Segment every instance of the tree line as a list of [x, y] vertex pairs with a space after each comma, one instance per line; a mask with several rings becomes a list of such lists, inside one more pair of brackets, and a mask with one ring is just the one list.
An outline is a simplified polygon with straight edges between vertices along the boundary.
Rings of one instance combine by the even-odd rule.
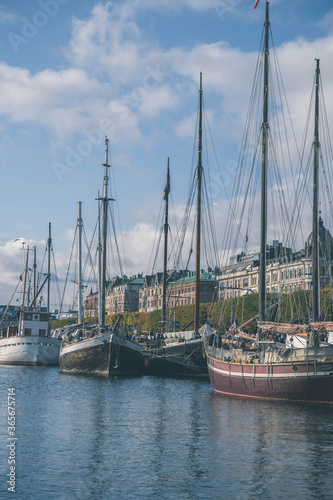
[[[217, 329], [227, 329], [233, 324], [239, 327], [258, 314], [259, 302], [258, 294], [252, 293], [239, 297], [220, 301], [213, 303], [200, 304], [199, 315], [200, 326], [207, 322]], [[267, 320], [286, 323], [304, 324], [311, 320], [312, 297], [310, 291], [298, 291], [283, 295], [267, 294]], [[150, 312], [123, 313], [119, 326], [122, 331], [143, 333], [148, 332], [162, 332], [162, 310], [157, 310]], [[174, 327], [173, 323], [175, 319], [177, 325], [176, 332], [188, 326], [189, 330], [193, 329], [194, 305], [181, 305], [167, 312], [168, 330], [173, 331]], [[321, 291], [321, 302], [322, 320], [333, 321], [332, 289], [326, 288]], [[76, 319], [66, 320], [51, 320], [51, 328], [56, 328], [76, 322]], [[106, 324], [114, 325], [121, 314], [106, 315]], [[254, 333], [256, 329], [256, 322], [254, 321], [243, 329], [249, 333]], [[89, 323], [95, 323], [99, 320], [94, 317], [88, 317], [83, 320]]]

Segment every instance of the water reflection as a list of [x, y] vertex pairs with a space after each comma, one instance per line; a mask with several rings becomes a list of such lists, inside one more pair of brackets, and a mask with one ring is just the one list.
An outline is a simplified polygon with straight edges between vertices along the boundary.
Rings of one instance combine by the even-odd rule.
[[[34, 369], [0, 367], [2, 381], [1, 398], [5, 401], [7, 387], [17, 387], [18, 423], [18, 490], [21, 498], [34, 499], [131, 499], [149, 498], [164, 499], [219, 499], [229, 498], [237, 500], [257, 498], [273, 499], [280, 498], [330, 498], [330, 483], [333, 458], [333, 432], [332, 407], [277, 403], [225, 397], [215, 394], [208, 382], [147, 377], [114, 380], [62, 375], [58, 369], [38, 367]], [[0, 430], [6, 435], [6, 407], [0, 405]], [[0, 451], [1, 464], [6, 463], [6, 449]], [[7, 489], [4, 480], [0, 486], [0, 497]]]
[[215, 444], [214, 451], [218, 463], [228, 471], [231, 484], [226, 485], [227, 490], [239, 491], [237, 498], [289, 498], [292, 492], [297, 492], [297, 498], [329, 498], [330, 482], [333, 457], [332, 416], [333, 409], [325, 406], [313, 406], [297, 404], [247, 400], [234, 398], [222, 397], [212, 393], [211, 398], [211, 427], [214, 431]]

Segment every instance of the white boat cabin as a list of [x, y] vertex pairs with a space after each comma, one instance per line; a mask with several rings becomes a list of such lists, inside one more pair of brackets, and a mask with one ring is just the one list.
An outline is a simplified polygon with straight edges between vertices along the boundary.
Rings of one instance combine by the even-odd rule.
[[47, 312], [35, 311], [24, 311], [20, 316], [18, 336], [47, 336], [49, 332], [49, 315]]

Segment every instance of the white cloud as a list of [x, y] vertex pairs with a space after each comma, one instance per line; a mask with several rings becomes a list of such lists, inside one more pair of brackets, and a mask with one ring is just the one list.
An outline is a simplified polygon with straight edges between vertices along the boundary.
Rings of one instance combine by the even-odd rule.
[[143, 91], [143, 96], [147, 96], [143, 101], [140, 107], [140, 111], [142, 112], [144, 116], [152, 117], [156, 117], [160, 112], [166, 109], [168, 110], [172, 110], [178, 107], [178, 99], [174, 97], [170, 88], [166, 86], [148, 91]]
[[[72, 37], [65, 53], [72, 67], [58, 71], [49, 69], [32, 74], [29, 70], [10, 66], [4, 63], [0, 63], [0, 90], [3, 97], [0, 104], [0, 111], [14, 121], [33, 121], [47, 125], [60, 136], [97, 125], [101, 119], [110, 113], [117, 126], [119, 140], [141, 139], [139, 130], [141, 118], [155, 120], [164, 109], [172, 110], [178, 122], [177, 111], [184, 113], [181, 118], [184, 128], [190, 116], [186, 117], [187, 109], [192, 114], [195, 107], [200, 71], [203, 72], [204, 93], [207, 103], [213, 99], [216, 103], [214, 114], [221, 127], [232, 137], [237, 137], [244, 121], [256, 58], [256, 53], [245, 53], [230, 47], [224, 42], [196, 45], [189, 51], [177, 46], [168, 50], [159, 47], [155, 40], [151, 40], [140, 29], [126, 7], [141, 8], [134, 2], [125, 5], [97, 4], [88, 20], [74, 20]], [[329, 73], [327, 80], [332, 81], [330, 68], [326, 61], [332, 60], [333, 44], [330, 37], [310, 42], [299, 40], [286, 44], [278, 49], [281, 67], [286, 78], [286, 88], [297, 103], [296, 110], [304, 109], [311, 84], [311, 78], [308, 87], [304, 84], [305, 76], [309, 79], [311, 63], [307, 64], [312, 54], [321, 58], [323, 66]], [[195, 10], [200, 5], [190, 3]], [[329, 98], [329, 112], [333, 104]], [[182, 6], [190, 5], [183, 1]]]
[[1, 4], [0, 5], [0, 24], [13, 24], [19, 22], [17, 21], [21, 21], [21, 17], [13, 13], [9, 12], [8, 13], [8, 9], [5, 5]]

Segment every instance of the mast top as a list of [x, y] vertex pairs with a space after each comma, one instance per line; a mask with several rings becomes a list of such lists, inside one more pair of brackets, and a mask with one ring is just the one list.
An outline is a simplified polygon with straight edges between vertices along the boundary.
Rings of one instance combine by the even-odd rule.
[[265, 23], [264, 23], [266, 27], [270, 26], [269, 17], [269, 3], [267, 0], [266, 2], [265, 19]]
[[105, 164], [104, 162], [103, 166], [107, 167], [111, 167], [110, 166], [108, 162], [108, 148], [109, 140], [107, 136], [105, 136]]

